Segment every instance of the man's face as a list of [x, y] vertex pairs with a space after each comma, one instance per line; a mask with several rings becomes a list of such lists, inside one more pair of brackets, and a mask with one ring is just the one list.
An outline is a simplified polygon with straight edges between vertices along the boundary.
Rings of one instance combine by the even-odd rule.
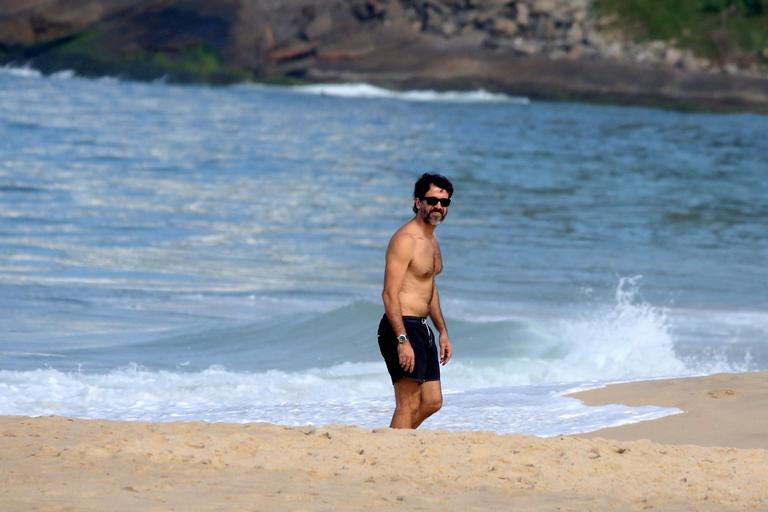
[[438, 202], [433, 205], [428, 204], [438, 199], [449, 199], [449, 193], [444, 189], [440, 188], [433, 184], [431, 184], [429, 189], [422, 199], [417, 198], [416, 203], [418, 214], [424, 221], [434, 226], [439, 225], [446, 218], [449, 206], [444, 206]]

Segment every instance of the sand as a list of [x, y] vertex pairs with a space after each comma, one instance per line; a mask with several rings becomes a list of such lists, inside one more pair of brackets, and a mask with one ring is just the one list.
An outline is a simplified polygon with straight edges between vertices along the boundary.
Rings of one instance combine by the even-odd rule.
[[682, 409], [684, 413], [649, 422], [645, 422], [614, 428], [604, 429], [585, 435], [590, 438], [599, 437], [621, 440], [648, 439], [661, 443], [692, 444], [704, 446], [720, 446], [768, 449], [768, 372], [724, 374], [688, 379], [673, 379], [621, 384], [571, 395], [589, 405], [616, 403], [631, 405], [654, 405]]
[[[732, 446], [765, 446], [759, 430], [767, 424], [745, 425], [766, 417], [765, 374], [744, 374], [616, 386], [579, 395], [583, 399], [691, 407], [690, 412], [670, 418], [600, 432], [600, 436], [622, 436], [624, 440], [584, 437], [537, 438], [480, 432], [454, 433], [424, 429], [417, 431], [369, 430], [347, 426], [290, 428], [266, 424], [148, 423], [77, 420], [58, 417], [0, 417], [0, 511], [44, 510], [101, 511], [250, 511], [531, 510], [596, 511], [653, 510], [678, 511], [768, 510], [768, 449]], [[654, 427], [664, 422], [686, 420], [690, 423], [672, 424], [679, 432], [664, 442], [700, 444], [663, 444], [642, 438], [658, 439], [667, 428]], [[738, 416], [721, 428], [707, 424], [711, 419]], [[606, 396], [611, 390], [620, 390], [617, 400]], [[643, 393], [658, 393], [659, 401]]]

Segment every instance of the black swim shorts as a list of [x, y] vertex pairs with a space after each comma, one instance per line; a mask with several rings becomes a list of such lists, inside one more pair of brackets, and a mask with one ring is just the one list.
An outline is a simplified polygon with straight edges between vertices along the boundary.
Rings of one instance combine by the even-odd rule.
[[397, 335], [393, 331], [385, 314], [381, 319], [378, 329], [378, 344], [393, 383], [404, 377], [413, 379], [420, 382], [440, 380], [440, 370], [437, 344], [433, 333], [423, 317], [404, 316], [403, 320], [407, 335], [415, 355], [414, 371], [406, 373], [399, 364]]

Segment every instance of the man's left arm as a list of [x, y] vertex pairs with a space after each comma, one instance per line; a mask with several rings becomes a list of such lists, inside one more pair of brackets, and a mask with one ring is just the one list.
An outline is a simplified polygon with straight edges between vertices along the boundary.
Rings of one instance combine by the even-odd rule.
[[444, 365], [448, 363], [452, 356], [453, 350], [441, 309], [440, 304], [438, 288], [437, 288], [436, 279], [433, 283], [433, 291], [429, 314], [432, 321], [439, 333], [440, 353], [440, 362]]

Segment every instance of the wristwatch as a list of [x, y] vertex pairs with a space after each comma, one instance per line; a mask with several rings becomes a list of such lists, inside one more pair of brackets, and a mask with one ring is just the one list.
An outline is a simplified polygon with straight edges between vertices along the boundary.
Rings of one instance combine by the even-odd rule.
[[402, 344], [407, 341], [408, 341], [408, 338], [406, 334], [401, 334], [397, 336], [397, 340], [398, 344]]

